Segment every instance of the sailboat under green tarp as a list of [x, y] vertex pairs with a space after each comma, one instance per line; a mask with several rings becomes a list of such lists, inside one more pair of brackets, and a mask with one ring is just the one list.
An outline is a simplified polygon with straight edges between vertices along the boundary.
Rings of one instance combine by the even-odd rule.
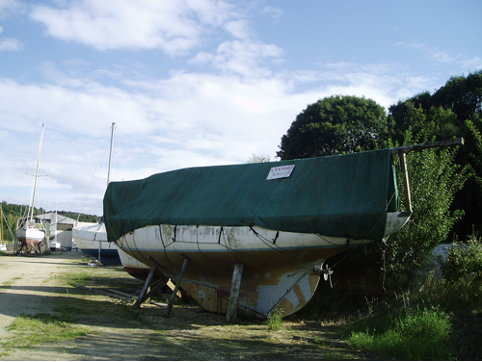
[[[115, 241], [128, 232], [150, 225], [168, 224], [176, 225], [239, 226], [256, 226], [272, 230], [303, 233], [313, 233], [328, 236], [352, 239], [383, 239], [385, 230], [386, 213], [397, 211], [398, 197], [390, 149], [346, 155], [278, 162], [224, 166], [191, 168], [157, 174], [142, 180], [110, 183], [104, 198], [104, 214], [109, 241]], [[273, 167], [282, 169], [291, 167], [291, 173], [288, 177], [266, 180]]]
[[[264, 318], [277, 309], [288, 315], [298, 310], [311, 298], [318, 283], [323, 264], [329, 257], [359, 245], [384, 238], [401, 228], [411, 214], [400, 212], [392, 150], [387, 149], [353, 154], [288, 161], [238, 165], [189, 168], [156, 174], [141, 180], [110, 183], [104, 197], [104, 220], [109, 241], [115, 241], [122, 250], [151, 268], [161, 278], [174, 280], [205, 309], [220, 313], [227, 313], [234, 294], [238, 297], [235, 307]], [[243, 269], [239, 290], [233, 291], [233, 267]]]

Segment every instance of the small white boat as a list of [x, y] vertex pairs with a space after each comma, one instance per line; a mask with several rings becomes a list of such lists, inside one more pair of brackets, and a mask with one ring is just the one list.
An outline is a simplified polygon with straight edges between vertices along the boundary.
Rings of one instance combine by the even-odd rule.
[[43, 241], [45, 237], [45, 234], [43, 230], [36, 228], [29, 223], [29, 226], [22, 227], [17, 230], [17, 238], [23, 248], [24, 247], [30, 249]]
[[107, 241], [107, 235], [104, 224], [102, 221], [101, 223], [75, 227], [72, 231], [73, 240], [78, 248], [88, 255], [96, 259], [104, 265], [117, 266], [121, 265], [121, 261], [119, 256], [118, 247], [115, 243]]
[[35, 201], [40, 159], [44, 129], [44, 124], [42, 124], [41, 134], [39, 147], [36, 168], [32, 200], [29, 208], [28, 217], [21, 219], [17, 222], [17, 239], [20, 244], [19, 250], [16, 253], [26, 252], [31, 253], [31, 252], [40, 253], [40, 248], [37, 246], [45, 240], [45, 231], [35, 227], [34, 212]]

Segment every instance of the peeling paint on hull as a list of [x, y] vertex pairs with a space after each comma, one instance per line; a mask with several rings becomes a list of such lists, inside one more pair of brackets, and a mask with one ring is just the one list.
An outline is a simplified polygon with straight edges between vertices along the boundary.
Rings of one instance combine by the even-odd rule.
[[[184, 259], [188, 258], [189, 262], [180, 286], [205, 309], [217, 313], [225, 314], [228, 304], [234, 263], [239, 263], [244, 265], [239, 298], [239, 307], [242, 311], [262, 317], [266, 317], [275, 310], [282, 310], [285, 316], [295, 313], [311, 299], [320, 279], [320, 270], [325, 260], [354, 246], [371, 242], [374, 240], [349, 240], [341, 238], [334, 238], [311, 234], [280, 232], [254, 227], [176, 226], [170, 225], [142, 227], [123, 236], [116, 242], [125, 252], [149, 267], [157, 260], [163, 273], [174, 280], [179, 276]], [[391, 234], [402, 227], [406, 220], [400, 220], [399, 227], [389, 229]]]

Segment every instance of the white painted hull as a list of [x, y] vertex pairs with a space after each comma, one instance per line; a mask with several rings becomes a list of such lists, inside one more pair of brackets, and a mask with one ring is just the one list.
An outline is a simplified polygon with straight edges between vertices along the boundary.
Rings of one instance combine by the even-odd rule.
[[127, 273], [134, 277], [142, 280], [146, 280], [149, 272], [150, 268], [136, 259], [119, 248], [118, 251], [121, 262], [123, 267]]
[[[178, 278], [184, 259], [188, 257], [189, 263], [180, 286], [187, 292], [205, 309], [219, 313], [226, 313], [230, 292], [233, 267], [236, 262], [244, 266], [238, 307], [249, 313], [265, 317], [275, 309], [282, 310], [284, 315], [290, 315], [305, 305], [311, 298], [319, 281], [321, 268], [327, 258], [347, 250], [351, 247], [368, 243], [374, 240], [349, 240], [345, 238], [326, 237], [315, 234], [281, 232], [255, 227], [178, 226], [168, 225], [156, 225], [141, 228], [122, 236], [117, 242], [121, 249], [136, 259], [150, 267], [157, 261], [163, 274], [174, 280]], [[400, 229], [409, 218], [393, 212], [388, 216], [385, 237]]]
[[34, 228], [33, 228], [24, 227], [17, 230], [17, 239], [22, 245], [23, 246], [27, 246], [25, 247], [29, 248], [33, 245], [37, 245], [43, 241], [45, 237], [45, 235], [44, 231]]
[[85, 253], [97, 259], [103, 264], [116, 266], [121, 264], [118, 251], [119, 249], [115, 243], [107, 241], [107, 234], [105, 229], [105, 225], [101, 223], [93, 225], [81, 227], [72, 228], [72, 237], [77, 247]]

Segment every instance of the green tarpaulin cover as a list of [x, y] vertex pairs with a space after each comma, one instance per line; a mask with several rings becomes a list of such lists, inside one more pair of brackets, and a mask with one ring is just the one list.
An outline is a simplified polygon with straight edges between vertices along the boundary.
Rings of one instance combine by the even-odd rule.
[[[110, 183], [104, 197], [104, 219], [109, 241], [114, 241], [130, 231], [149, 225], [169, 224], [174, 225], [243, 226], [257, 226], [274, 230], [307, 233], [317, 233], [321, 235], [357, 239], [379, 240], [383, 237], [387, 211], [398, 211], [398, 200], [392, 156], [389, 149], [343, 155], [287, 161], [237, 165], [190, 168], [156, 174], [141, 180]], [[272, 167], [295, 165], [289, 177], [266, 180]]]

